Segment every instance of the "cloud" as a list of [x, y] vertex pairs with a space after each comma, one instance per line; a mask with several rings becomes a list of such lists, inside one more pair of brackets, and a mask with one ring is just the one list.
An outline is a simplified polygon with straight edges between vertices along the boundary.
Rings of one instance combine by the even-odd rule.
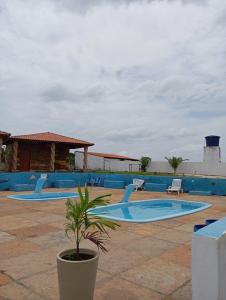
[[[118, 7], [118, 6], [122, 5], [143, 4], [143, 5], [152, 3], [153, 2], [166, 2], [164, 3], [176, 1], [178, 0], [116, 0], [118, 1], [112, 0], [61, 0], [52, 0], [55, 4], [58, 7], [62, 9], [66, 9], [81, 13], [85, 13], [91, 9], [100, 6], [109, 5]], [[207, 0], [198, 0], [200, 1], [194, 0], [180, 0], [182, 4], [192, 4], [190, 3], [197, 5], [204, 5], [209, 1]]]
[[63, 84], [58, 83], [58, 84], [44, 90], [40, 95], [41, 99], [48, 102], [71, 102], [75, 103], [94, 102], [100, 102], [103, 97], [105, 94], [105, 90], [103, 86], [101, 86], [95, 85], [85, 89], [84, 88], [79, 90], [75, 92], [74, 90], [69, 87], [61, 85]]
[[140, 0], [98, 1], [46, 0], [36, 1], [2, 0], [0, 6], [0, 91], [1, 129], [17, 134], [32, 132], [51, 131], [95, 142], [93, 150], [114, 153], [126, 153], [132, 156], [139, 157], [144, 154], [158, 160], [176, 152], [192, 160], [202, 160], [202, 148], [204, 144], [204, 136], [211, 134], [221, 135], [222, 155], [226, 161], [226, 142], [225, 126], [226, 108], [226, 83], [226, 31], [225, 20], [226, 4], [220, 0], [195, 1], [191, 0], [162, 0], [144, 1]]

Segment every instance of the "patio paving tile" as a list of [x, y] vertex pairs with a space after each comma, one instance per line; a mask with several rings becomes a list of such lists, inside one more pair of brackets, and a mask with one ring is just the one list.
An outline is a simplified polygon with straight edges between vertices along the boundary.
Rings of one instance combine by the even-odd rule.
[[226, 214], [226, 207], [224, 205], [220, 204], [215, 204], [213, 208], [212, 206], [212, 210], [217, 210], [218, 212], [222, 212]]
[[122, 247], [132, 241], [135, 241], [142, 238], [142, 236], [138, 234], [136, 234], [132, 232], [127, 232], [120, 229], [122, 228], [118, 228], [118, 229], [114, 231], [110, 231], [109, 234], [110, 238], [109, 241], [109, 245], [115, 246], [113, 245], [115, 245], [118, 247]]
[[161, 226], [165, 228], [173, 228], [183, 224], [184, 223], [180, 221], [180, 218], [177, 218], [173, 219], [169, 219], [161, 221], [157, 221], [153, 223], [156, 225], [157, 225]]
[[65, 219], [61, 221], [59, 220], [55, 222], [51, 222], [47, 224], [51, 226], [53, 226], [51, 227], [57, 228], [57, 229], [62, 231], [63, 230], [64, 232], [65, 226]]
[[6, 232], [0, 231], [0, 243], [2, 243], [15, 239], [15, 236], [12, 235]]
[[162, 240], [152, 237], [144, 237], [137, 243], [136, 241], [132, 241], [126, 245], [124, 249], [135, 252], [150, 258], [161, 255], [162, 254], [177, 246], [177, 244], [170, 242]]
[[23, 218], [20, 213], [20, 216], [8, 216], [0, 217], [0, 230], [5, 231], [13, 229], [16, 229], [24, 227], [29, 227], [37, 225], [38, 223], [32, 220], [28, 220]]
[[19, 256], [24, 254], [33, 252], [37, 251], [41, 249], [41, 247], [35, 244], [28, 241], [25, 241], [21, 242], [17, 240], [12, 240], [1, 245], [0, 248], [0, 255], [1, 259], [5, 259], [17, 256]]
[[197, 224], [197, 221], [190, 223], [186, 223], [182, 225], [176, 227], [177, 230], [184, 231], [190, 233], [192, 233], [193, 232], [194, 224]]
[[12, 281], [10, 277], [3, 273], [0, 273], [0, 286], [6, 285], [7, 284], [11, 282]]
[[24, 214], [20, 214], [20, 217], [22, 217], [28, 220], [32, 220], [42, 224], [54, 222], [63, 221], [65, 222], [65, 217], [60, 215], [49, 213], [37, 211], [37, 212], [26, 213]]
[[145, 300], [160, 300], [164, 297], [158, 293], [152, 290], [147, 288], [141, 287], [135, 284], [119, 278], [114, 277], [105, 282], [101, 287], [96, 288], [94, 300], [136, 300], [140, 299]]
[[181, 287], [172, 294], [170, 295], [169, 299], [168, 298], [166, 299], [164, 298], [163, 300], [188, 300], [192, 300], [192, 290], [191, 283], [189, 280], [189, 282]]
[[43, 249], [48, 249], [52, 248], [56, 249], [56, 252], [59, 252], [58, 251], [68, 247], [73, 247], [74, 243], [74, 242], [69, 240], [65, 235], [64, 231], [59, 231], [55, 232], [51, 232], [47, 234], [36, 237], [29, 238], [28, 240], [35, 244], [40, 246]]
[[226, 217], [226, 213], [224, 212], [220, 212], [218, 213], [213, 215], [212, 218], [216, 219], [220, 219], [221, 218]]
[[198, 212], [200, 213], [195, 213], [187, 215], [180, 217], [180, 222], [182, 222], [186, 223], [194, 221], [195, 222], [200, 221], [200, 219], [204, 220], [210, 218], [211, 216], [212, 215], [205, 212]]
[[1, 206], [0, 213], [0, 217], [2, 217], [10, 215], [15, 215], [17, 214], [29, 212], [28, 210], [22, 207], [14, 207], [11, 205], [12, 206], [6, 205], [5, 206]]
[[128, 250], [121, 249], [121, 247], [118, 249], [110, 249], [110, 251], [106, 254], [102, 254], [100, 255], [99, 264], [99, 269], [108, 272], [112, 274], [119, 274], [124, 271], [127, 270], [132, 267], [140, 264], [146, 260], [148, 258], [138, 253], [132, 252]]
[[49, 203], [49, 205], [43, 206], [38, 208], [39, 211], [44, 213], [48, 213], [60, 215], [65, 215], [66, 211], [66, 208], [65, 203], [60, 203], [60, 204], [55, 202], [51, 202], [55, 205], [53, 205]]
[[188, 245], [178, 245], [173, 249], [166, 252], [159, 257], [160, 258], [168, 262], [172, 262], [181, 265], [181, 266], [190, 267], [191, 263], [191, 247]]
[[23, 239], [31, 237], [34, 237], [46, 234], [46, 233], [58, 231], [58, 230], [60, 230], [55, 227], [48, 224], [39, 224], [39, 225], [28, 227], [20, 228], [18, 229], [8, 230], [8, 234], [9, 233], [16, 236], [19, 239]]
[[155, 236], [160, 239], [161, 239], [177, 243], [184, 243], [190, 240], [191, 238], [191, 233], [186, 232], [175, 229], [167, 229], [163, 231], [162, 231], [156, 235], [153, 236]]
[[41, 273], [22, 280], [20, 282], [28, 289], [36, 294], [40, 295], [42, 299], [54, 300], [58, 300], [59, 299], [58, 290], [58, 286], [57, 271], [58, 270], [54, 269], [53, 270]]
[[148, 261], [143, 264], [133, 268], [121, 274], [121, 278], [122, 277], [126, 279], [135, 283], [154, 290], [163, 294], [167, 295], [171, 293], [182, 285], [190, 279], [190, 273], [189, 269], [178, 265], [171, 262], [167, 262], [159, 258], [154, 258]]
[[18, 279], [36, 274], [37, 273], [48, 270], [55, 266], [56, 266], [56, 252], [54, 251], [46, 251], [42, 251], [37, 253], [31, 253], [24, 255], [13, 257], [9, 260], [10, 259], [1, 259], [0, 262], [0, 266], [1, 270], [14, 279]]
[[144, 224], [136, 224], [136, 226], [133, 225], [135, 224], [129, 225], [126, 229], [130, 232], [132, 232], [140, 235], [147, 236], [151, 236], [155, 234], [164, 230], [164, 228], [163, 226], [155, 225], [152, 223], [148, 223]]
[[13, 282], [13, 283], [0, 287], [0, 297], [2, 296], [4, 300], [43, 300], [43, 298], [38, 295], [27, 289], [21, 285], [17, 283]]
[[102, 271], [98, 269], [97, 273], [96, 282], [96, 288], [99, 287], [101, 287], [105, 281], [111, 278], [112, 278], [113, 275], [108, 273], [109, 272]]
[[224, 212], [222, 211], [221, 211], [221, 209], [218, 210], [215, 205], [213, 209], [212, 207], [206, 210], [207, 213], [210, 214], [214, 214], [212, 215], [219, 213], [220, 212]]

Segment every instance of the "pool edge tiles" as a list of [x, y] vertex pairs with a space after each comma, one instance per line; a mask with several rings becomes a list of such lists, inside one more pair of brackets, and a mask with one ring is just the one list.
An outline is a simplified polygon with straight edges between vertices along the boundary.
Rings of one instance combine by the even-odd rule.
[[45, 192], [43, 193], [20, 194], [16, 194], [7, 196], [7, 198], [14, 200], [25, 201], [49, 201], [58, 200], [62, 200], [70, 198], [79, 198], [79, 194], [78, 193], [66, 192]]
[[[118, 203], [112, 204], [102, 207], [97, 207], [93, 209], [91, 209], [89, 213], [101, 217], [111, 220], [116, 221], [125, 222], [142, 223], [146, 223], [164, 220], [168, 219], [175, 218], [191, 214], [201, 211], [208, 208], [212, 206], [212, 204], [204, 202], [190, 201], [171, 199], [149, 199], [147, 200], [140, 200], [123, 203]], [[112, 208], [118, 207], [119, 208], [123, 206], [128, 208], [128, 206], [131, 206], [140, 205], [144, 207], [147, 203], [154, 204], [152, 203], [156, 202], [160, 204], [166, 202], [181, 204], [186, 204], [192, 206], [197, 206], [197, 208], [188, 210], [189, 211], [178, 213], [173, 213], [171, 214], [148, 218], [144, 219], [128, 218], [124, 218], [107, 214], [107, 209]], [[99, 209], [103, 210], [101, 211], [106, 210], [106, 214], [104, 213], [98, 213]]]

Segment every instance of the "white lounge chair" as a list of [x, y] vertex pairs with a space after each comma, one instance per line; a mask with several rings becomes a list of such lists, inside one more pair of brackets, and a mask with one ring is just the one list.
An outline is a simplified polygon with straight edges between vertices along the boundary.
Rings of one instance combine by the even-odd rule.
[[139, 189], [143, 189], [144, 180], [140, 179], [133, 179], [133, 185], [137, 186], [135, 187], [135, 191], [137, 191]]
[[172, 185], [168, 187], [167, 192], [167, 193], [172, 192], [177, 192], [179, 196], [180, 191], [181, 192], [183, 193], [183, 189], [181, 188], [182, 180], [180, 179], [173, 179], [172, 184]]

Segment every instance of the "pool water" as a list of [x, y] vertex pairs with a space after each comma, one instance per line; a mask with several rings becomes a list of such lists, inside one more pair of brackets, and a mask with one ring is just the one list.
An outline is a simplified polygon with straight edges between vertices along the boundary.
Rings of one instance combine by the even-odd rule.
[[78, 193], [70, 192], [42, 192], [44, 193], [40, 193], [22, 194], [17, 194], [8, 196], [8, 198], [16, 200], [31, 201], [41, 201], [54, 200], [58, 200], [70, 198], [75, 198], [79, 197], [79, 195]]
[[172, 218], [181, 216], [197, 212], [207, 208], [211, 206], [210, 204], [202, 202], [196, 202], [168, 199], [153, 199], [151, 200], [143, 200], [121, 203], [113, 204], [92, 209], [89, 213], [109, 219], [114, 220], [121, 221], [134, 222], [141, 223], [150, 222]]

